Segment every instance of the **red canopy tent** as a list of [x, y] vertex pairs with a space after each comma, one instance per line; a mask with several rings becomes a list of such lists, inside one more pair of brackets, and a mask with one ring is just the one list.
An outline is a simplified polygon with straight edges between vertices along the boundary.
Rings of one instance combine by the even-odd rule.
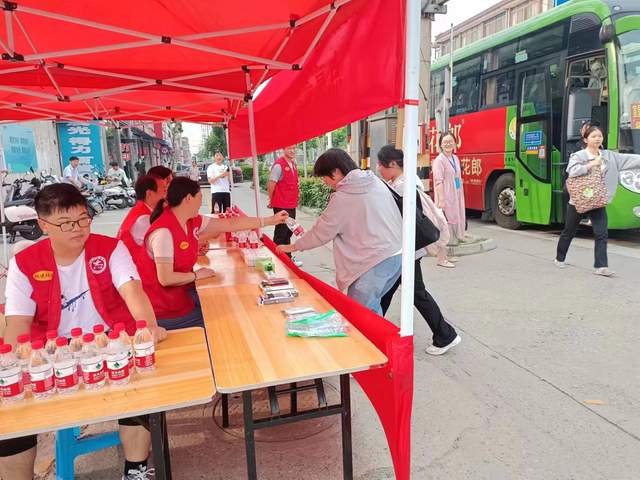
[[[72, 122], [134, 120], [174, 120], [232, 123], [232, 147], [234, 154], [251, 152], [255, 162], [257, 151], [267, 151], [326, 132], [394, 104], [405, 104], [407, 125], [417, 124], [417, 83], [420, 0], [240, 0], [219, 5], [207, 0], [162, 0], [61, 2], [56, 0], [23, 0], [16, 2], [4, 1], [0, 26], [0, 122], [31, 120], [63, 120]], [[391, 359], [387, 368], [369, 376], [357, 377], [374, 404], [387, 434], [398, 479], [410, 478], [410, 422], [413, 376], [412, 349], [412, 288], [403, 289], [402, 339], [396, 327], [378, 317], [378, 326], [366, 333]], [[415, 195], [405, 195], [404, 252], [413, 252], [414, 225], [405, 219], [414, 217]], [[405, 168], [415, 167], [416, 143], [414, 128], [405, 129]], [[413, 285], [413, 258], [403, 263], [403, 283]], [[256, 102], [257, 138], [253, 118], [255, 89], [269, 79], [273, 79]], [[335, 296], [344, 312], [355, 311], [345, 298]], [[415, 179], [409, 174], [404, 188], [415, 189]], [[364, 330], [371, 321], [357, 324]], [[320, 292], [326, 287], [313, 284]], [[253, 179], [257, 185], [257, 167]]]

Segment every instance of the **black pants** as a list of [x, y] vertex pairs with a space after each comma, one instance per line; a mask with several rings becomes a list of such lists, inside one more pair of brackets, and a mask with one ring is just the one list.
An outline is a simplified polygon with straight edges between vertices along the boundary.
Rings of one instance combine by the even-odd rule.
[[[280, 224], [275, 226], [274, 231], [273, 240], [276, 245], [289, 245], [292, 234], [292, 232], [286, 224]], [[291, 218], [296, 218], [296, 209], [289, 209], [273, 207], [274, 215], [281, 211], [285, 210]], [[287, 255], [291, 258], [291, 253]]]
[[[449, 344], [456, 338], [457, 334], [456, 330], [451, 325], [446, 322], [438, 305], [435, 300], [426, 289], [422, 275], [420, 259], [415, 261], [414, 294], [414, 305], [426, 321], [432, 332], [433, 345], [437, 347], [443, 347]], [[401, 278], [399, 278], [393, 287], [385, 294], [381, 300], [381, 305], [384, 316], [390, 305], [394, 294], [401, 284]]]
[[227, 208], [231, 208], [231, 196], [230, 192], [213, 192], [212, 195], [211, 209], [211, 213], [214, 213], [214, 208], [217, 203], [219, 209], [218, 213], [222, 213], [226, 212]]
[[605, 208], [600, 208], [581, 214], [577, 213], [575, 206], [568, 204], [566, 212], [565, 225], [558, 242], [556, 260], [564, 262], [570, 245], [576, 233], [582, 218], [588, 216], [591, 221], [595, 239], [594, 258], [594, 268], [608, 267], [607, 247], [608, 233], [608, 220]]
[[[0, 458], [19, 454], [31, 449], [37, 445], [37, 435], [31, 435], [23, 437], [1, 440], [0, 443]], [[143, 416], [133, 417], [118, 420], [118, 425], [133, 426], [142, 426], [149, 431], [150, 430], [148, 414]]]

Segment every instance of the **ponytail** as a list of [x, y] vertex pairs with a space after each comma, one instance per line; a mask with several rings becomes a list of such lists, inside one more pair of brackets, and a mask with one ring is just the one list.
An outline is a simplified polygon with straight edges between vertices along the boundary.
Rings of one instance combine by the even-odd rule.
[[163, 212], [165, 207], [175, 207], [181, 204], [185, 197], [188, 195], [195, 197], [200, 190], [199, 184], [187, 177], [177, 177], [171, 181], [168, 188], [166, 200], [164, 201], [159, 201], [150, 216], [150, 223], [153, 223]]

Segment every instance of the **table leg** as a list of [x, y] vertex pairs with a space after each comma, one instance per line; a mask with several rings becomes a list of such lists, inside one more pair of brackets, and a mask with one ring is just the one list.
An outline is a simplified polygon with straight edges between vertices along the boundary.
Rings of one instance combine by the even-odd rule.
[[296, 415], [297, 413], [297, 398], [298, 400], [297, 391], [297, 382], [296, 384], [295, 382], [290, 384], [291, 393], [290, 394], [290, 411], [291, 415]]
[[245, 442], [247, 469], [247, 476], [249, 480], [257, 480], [257, 472], [255, 451], [254, 430], [254, 426], [252, 408], [252, 391], [245, 391], [243, 394], [243, 414], [244, 420]]
[[157, 480], [171, 480], [171, 474], [170, 455], [165, 412], [154, 413], [149, 415], [153, 455], [155, 471]]
[[229, 395], [223, 393], [222, 396], [222, 424], [223, 428], [228, 428], [229, 426]]
[[343, 459], [343, 476], [344, 480], [353, 480], [352, 449], [351, 422], [350, 389], [350, 381], [349, 374], [344, 374], [340, 376], [340, 389], [342, 413], [341, 417], [342, 423], [342, 437]]

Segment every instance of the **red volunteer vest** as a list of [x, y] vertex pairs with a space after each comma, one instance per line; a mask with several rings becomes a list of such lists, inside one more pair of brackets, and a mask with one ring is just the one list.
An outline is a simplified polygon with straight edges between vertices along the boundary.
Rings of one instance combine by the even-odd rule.
[[[15, 257], [18, 268], [28, 279], [32, 287], [31, 298], [36, 302], [36, 310], [31, 328], [32, 339], [44, 339], [47, 330], [57, 330], [60, 322], [62, 306], [61, 301], [61, 291], [57, 267], [49, 238], [38, 242], [19, 253]], [[118, 243], [118, 239], [91, 233], [84, 248], [87, 277], [91, 296], [98, 313], [111, 329], [115, 323], [124, 322], [127, 332], [132, 336], [135, 332], [135, 322], [124, 301], [113, 284], [109, 264], [110, 258]]]
[[294, 209], [297, 207], [299, 199], [299, 183], [297, 167], [294, 162], [293, 167], [284, 157], [280, 157], [275, 161], [274, 165], [280, 165], [282, 172], [282, 177], [276, 184], [271, 203], [272, 207], [277, 208]]
[[146, 248], [147, 240], [151, 234], [158, 229], [165, 228], [171, 232], [173, 240], [174, 256], [173, 269], [177, 272], [191, 272], [197, 260], [198, 252], [198, 235], [202, 220], [200, 216], [190, 219], [187, 223], [187, 233], [183, 230], [171, 209], [166, 209], [151, 226], [145, 237], [145, 253], [141, 255], [139, 271], [142, 279], [143, 287], [149, 297], [154, 309], [157, 319], [163, 319], [176, 318], [187, 314], [195, 308], [194, 302], [188, 291], [194, 284], [168, 287], [162, 286], [159, 281], [155, 262]]
[[117, 234], [117, 238], [122, 240], [127, 247], [134, 261], [137, 266], [137, 261], [141, 253], [141, 247], [135, 242], [131, 233], [131, 229], [138, 219], [140, 217], [144, 215], [150, 215], [151, 211], [147, 205], [142, 201], [137, 201], [134, 207], [129, 212], [125, 218]]

